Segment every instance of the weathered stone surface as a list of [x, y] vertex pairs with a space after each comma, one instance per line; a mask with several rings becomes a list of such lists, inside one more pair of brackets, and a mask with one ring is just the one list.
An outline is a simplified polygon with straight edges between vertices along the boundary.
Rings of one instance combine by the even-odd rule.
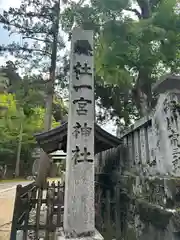
[[[95, 225], [94, 220], [95, 216], [94, 211], [94, 78], [93, 53], [92, 48], [93, 50], [93, 32], [88, 30], [83, 30], [79, 28], [74, 28], [72, 32], [71, 57], [70, 72], [70, 99], [68, 119], [68, 131], [67, 154], [66, 168], [65, 191], [64, 230], [67, 236], [73, 237], [77, 237], [83, 234], [93, 233], [95, 230]], [[87, 43], [88, 53], [84, 47], [84, 43]], [[82, 41], [83, 45], [80, 44]]]
[[173, 75], [169, 74], [169, 75], [164, 76], [152, 86], [152, 89], [154, 93], [158, 94], [158, 95], [163, 93], [170, 92], [170, 91], [178, 93], [178, 90], [180, 90], [180, 76]]
[[160, 94], [156, 107], [150, 116], [144, 118], [138, 121], [131, 127], [132, 131], [127, 131], [121, 139], [124, 144], [125, 140], [129, 151], [129, 160], [132, 162], [131, 165], [135, 164], [135, 167], [141, 175], [147, 176], [151, 175], [152, 176], [156, 175], [165, 176], [180, 176], [180, 136], [179, 132], [180, 126], [180, 105], [179, 98], [177, 93], [169, 92]]
[[[123, 194], [126, 194], [131, 201], [124, 203], [120, 202], [120, 205], [125, 204], [128, 206], [123, 209], [128, 209], [126, 214], [127, 214], [126, 222], [127, 228], [124, 233], [125, 239], [135, 239], [137, 240], [146, 239], [145, 237], [149, 237], [148, 239], [155, 240], [157, 235], [157, 239], [160, 240], [176, 239], [174, 235], [177, 235], [180, 229], [180, 224], [179, 203], [179, 199], [175, 200], [179, 192], [179, 180], [172, 178], [167, 179], [161, 178], [148, 178], [144, 179], [129, 173], [129, 174], [125, 176], [121, 176], [120, 183], [121, 188], [123, 188]], [[149, 236], [151, 234], [151, 239]]]
[[101, 234], [96, 230], [94, 232], [91, 236], [82, 236], [77, 238], [73, 238], [69, 237], [71, 238], [66, 238], [66, 235], [65, 237], [63, 229], [59, 229], [57, 232], [56, 236], [56, 240], [67, 240], [65, 239], [72, 240], [103, 240], [103, 238]]
[[[121, 188], [120, 203], [123, 207], [124, 211], [121, 216], [126, 226], [123, 235], [124, 239], [135, 240], [175, 240], [180, 239], [180, 166], [180, 136], [179, 132], [180, 126], [180, 96], [179, 92], [171, 88], [170, 92], [163, 90], [160, 93], [156, 106], [151, 115], [136, 122], [121, 138], [123, 143], [127, 140], [127, 144], [128, 157], [124, 161], [129, 161], [129, 168], [122, 169], [116, 174], [116, 180], [120, 177], [118, 182]], [[160, 84], [158, 87], [164, 88], [164, 85]], [[126, 194], [127, 198], [122, 197]], [[120, 166], [125, 165], [122, 162]], [[178, 78], [174, 80], [180, 81]]]

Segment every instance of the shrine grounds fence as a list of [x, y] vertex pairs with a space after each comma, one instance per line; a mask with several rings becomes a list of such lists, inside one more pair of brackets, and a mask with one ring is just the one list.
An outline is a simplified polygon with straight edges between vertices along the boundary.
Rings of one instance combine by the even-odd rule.
[[[122, 191], [122, 187], [119, 181], [121, 174], [121, 170], [127, 166], [122, 163], [126, 162], [127, 152], [127, 148], [122, 144], [117, 147], [107, 150], [96, 155], [96, 164], [95, 187], [95, 203], [96, 213], [96, 227], [103, 236], [105, 240], [114, 239], [118, 239], [116, 240], [122, 239], [122, 235], [125, 228], [125, 220], [126, 218], [124, 208], [126, 208], [122, 204], [122, 198], [126, 198]], [[127, 198], [123, 202], [127, 202], [128, 200]]]
[[[39, 237], [43, 235], [43, 239], [47, 240], [56, 233], [56, 229], [63, 226], [63, 218], [64, 192], [64, 188], [59, 181], [56, 185], [54, 182], [52, 184], [48, 184], [46, 189], [44, 190], [37, 188], [34, 182], [26, 186], [18, 185], [16, 189], [16, 194], [14, 206], [14, 210], [12, 223], [10, 240], [14, 240], [19, 239], [27, 240], [30, 235], [33, 235], [34, 239], [39, 239]], [[95, 202], [96, 210], [96, 226], [106, 239], [111, 239], [108, 237], [116, 237], [119, 232], [117, 229], [120, 229], [120, 225], [119, 212], [120, 206], [118, 205], [119, 201], [117, 201], [119, 190], [117, 188], [115, 196], [110, 190], [106, 190], [102, 196], [101, 186], [96, 184], [96, 198]]]
[[43, 190], [36, 187], [34, 182], [26, 186], [22, 187], [22, 185], [18, 185], [16, 189], [16, 193], [14, 206], [14, 210], [12, 222], [11, 233], [10, 240], [15, 240], [19, 238], [17, 236], [21, 235], [23, 240], [27, 240], [30, 233], [34, 236], [34, 239], [39, 239], [40, 231], [46, 240], [55, 233], [56, 229], [62, 226], [62, 219], [64, 199], [64, 188], [59, 181], [56, 185], [53, 181], [52, 185], [48, 183], [47, 188]]
[[[102, 193], [100, 185], [99, 187], [97, 186], [96, 194], [95, 208], [96, 210], [96, 227], [98, 230], [103, 236], [105, 240], [114, 239], [120, 239], [122, 229], [121, 216], [123, 211], [122, 211], [119, 200], [120, 190], [117, 186], [113, 190], [115, 191], [109, 190], [110, 189], [104, 191], [104, 193]], [[97, 198], [99, 198], [99, 202], [98, 200]], [[99, 195], [99, 197], [96, 196]]]

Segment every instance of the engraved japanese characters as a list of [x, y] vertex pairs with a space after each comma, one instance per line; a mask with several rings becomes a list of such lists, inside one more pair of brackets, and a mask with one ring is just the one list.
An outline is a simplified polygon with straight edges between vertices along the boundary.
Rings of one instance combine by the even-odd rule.
[[70, 96], [68, 120], [68, 130], [67, 153], [66, 174], [65, 197], [64, 222], [64, 229], [67, 234], [75, 237], [82, 234], [89, 235], [95, 232], [94, 213], [94, 121], [95, 117], [94, 112], [94, 76], [93, 72], [94, 68], [93, 59], [93, 32], [88, 30], [83, 30], [79, 28], [74, 28], [72, 34], [71, 52], [70, 71], [70, 81], [69, 88]]

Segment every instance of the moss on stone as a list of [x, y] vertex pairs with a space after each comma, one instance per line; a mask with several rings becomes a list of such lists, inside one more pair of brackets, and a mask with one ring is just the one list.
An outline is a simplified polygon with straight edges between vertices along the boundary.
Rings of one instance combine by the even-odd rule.
[[150, 223], [156, 227], [158, 228], [165, 229], [169, 223], [170, 219], [172, 215], [172, 213], [170, 212], [165, 211], [165, 210], [160, 208], [155, 205], [154, 205], [142, 200], [138, 200], [136, 201], [136, 205], [139, 215], [140, 215], [140, 219], [142, 222], [146, 222]]
[[148, 179], [147, 180], [150, 185], [164, 185], [164, 178], [157, 177]]
[[114, 228], [110, 225], [109, 225], [105, 227], [105, 229], [101, 234], [103, 235], [104, 239], [105, 240], [109, 240], [115, 238], [116, 234], [116, 232]]
[[135, 230], [132, 228], [128, 228], [126, 234], [125, 238], [123, 239], [128, 240], [137, 240]]
[[133, 184], [135, 184], [135, 177], [137, 176], [131, 175], [128, 171], [128, 173], [120, 178], [121, 190], [123, 190], [123, 192], [129, 196], [132, 195]]
[[173, 214], [173, 217], [171, 218], [174, 229], [176, 229], [176, 231], [179, 231], [180, 227], [180, 209], [176, 210], [177, 212]]
[[130, 193], [132, 192], [133, 185], [135, 184], [135, 176], [133, 175], [129, 175], [128, 177], [127, 184], [127, 188]]

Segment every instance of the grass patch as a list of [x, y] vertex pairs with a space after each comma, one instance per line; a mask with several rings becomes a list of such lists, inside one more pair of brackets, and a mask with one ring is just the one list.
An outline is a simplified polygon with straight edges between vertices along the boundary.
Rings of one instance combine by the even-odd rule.
[[21, 182], [24, 181], [22, 182], [26, 181], [30, 181], [28, 180], [24, 178], [25, 179], [21, 178], [15, 178], [13, 179], [6, 179], [0, 180], [0, 183], [10, 183], [17, 182]]
[[59, 177], [55, 177], [57, 178], [47, 178], [48, 181], [60, 181], [62, 179]]
[[[12, 179], [6, 179], [0, 180], [0, 184], [7, 183], [11, 183], [18, 182], [16, 183], [21, 182], [26, 182], [27, 180], [27, 182], [31, 181], [24, 178], [14, 178]], [[47, 181], [54, 182], [52, 181], [56, 182], [61, 180], [61, 178], [59, 177], [55, 177], [57, 178], [47, 178]]]

